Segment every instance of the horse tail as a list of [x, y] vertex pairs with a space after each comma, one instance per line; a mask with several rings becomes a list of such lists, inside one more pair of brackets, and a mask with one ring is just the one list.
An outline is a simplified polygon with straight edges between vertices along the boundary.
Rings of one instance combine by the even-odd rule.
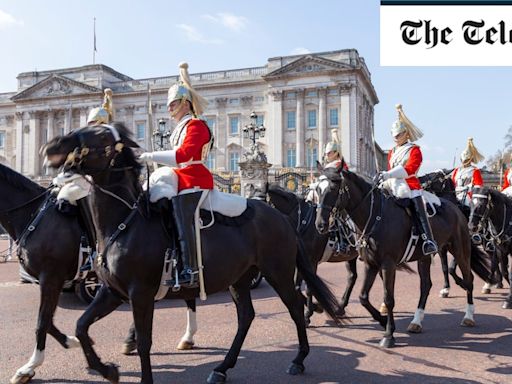
[[313, 295], [332, 320], [338, 324], [342, 324], [342, 318], [341, 309], [334, 294], [326, 284], [314, 271], [310, 261], [305, 252], [302, 240], [298, 238], [297, 241], [298, 246], [296, 262], [297, 268], [303, 279], [311, 291]]
[[495, 284], [495, 279], [492, 275], [489, 256], [485, 251], [472, 242], [471, 243], [471, 257], [470, 262], [472, 271], [476, 273], [479, 277], [487, 283]]

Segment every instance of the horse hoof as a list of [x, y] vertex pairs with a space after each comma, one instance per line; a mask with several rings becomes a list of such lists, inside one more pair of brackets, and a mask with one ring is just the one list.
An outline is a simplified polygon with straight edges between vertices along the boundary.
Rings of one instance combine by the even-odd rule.
[[324, 310], [320, 304], [314, 304], [313, 309], [314, 312], [320, 314], [321, 314], [325, 311]]
[[494, 285], [494, 287], [498, 289], [502, 289], [503, 288], [503, 284], [501, 282]]
[[380, 314], [383, 316], [387, 316], [388, 312], [388, 311], [387, 307], [385, 303], [382, 303], [379, 309]]
[[17, 372], [10, 380], [10, 384], [24, 384], [29, 382], [35, 375], [35, 371], [33, 371], [33, 372], [25, 374], [22, 374]]
[[224, 383], [226, 380], [227, 375], [223, 373], [215, 371], [212, 371], [209, 376], [206, 383], [211, 384]]
[[439, 294], [439, 297], [444, 298], [450, 297], [449, 296], [449, 290], [445, 288], [441, 290]]
[[420, 324], [410, 323], [407, 329], [408, 332], [411, 333], [421, 333], [422, 331], [422, 326]]
[[384, 348], [391, 348], [395, 346], [395, 341], [394, 337], [389, 337], [391, 338], [385, 337], [380, 341], [379, 345]]
[[510, 309], [512, 308], [512, 304], [510, 302], [506, 301], [504, 301], [502, 305], [502, 309]]
[[335, 313], [338, 318], [344, 317], [346, 313], [345, 309], [340, 307]]
[[195, 342], [192, 342], [181, 340], [177, 347], [177, 350], [189, 350], [193, 349], [194, 343]]
[[118, 384], [120, 378], [119, 373], [118, 366], [112, 363], [107, 363], [106, 365], [107, 369], [107, 373], [105, 377], [110, 383], [114, 384]]
[[303, 364], [292, 363], [288, 368], [286, 372], [291, 375], [296, 375], [304, 373], [305, 367]]
[[136, 342], [125, 342], [123, 345], [122, 349], [122, 353], [125, 355], [129, 355], [133, 352], [136, 351], [137, 347]]
[[468, 318], [464, 318], [461, 323], [461, 326], [468, 327], [474, 327], [476, 323], [475, 322], [474, 320]]
[[81, 346], [80, 342], [77, 337], [73, 336], [66, 336], [66, 342], [67, 348], [77, 348]]
[[308, 328], [310, 326], [311, 322], [310, 317], [305, 317], [305, 327]]
[[481, 291], [482, 294], [489, 294], [491, 293], [491, 289], [489, 288], [483, 288]]

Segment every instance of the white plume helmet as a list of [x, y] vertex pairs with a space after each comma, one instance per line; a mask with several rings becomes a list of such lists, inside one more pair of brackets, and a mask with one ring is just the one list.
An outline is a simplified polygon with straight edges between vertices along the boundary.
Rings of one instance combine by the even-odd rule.
[[341, 150], [339, 141], [338, 136], [338, 130], [336, 129], [332, 129], [331, 132], [331, 141], [328, 142], [325, 147], [325, 153], [331, 152], [332, 151], [337, 152], [341, 155]]
[[484, 156], [478, 151], [473, 142], [473, 138], [469, 136], [466, 147], [460, 156], [462, 163], [477, 163], [483, 160]]
[[407, 132], [409, 136], [411, 142], [417, 141], [419, 139], [423, 136], [423, 132], [412, 123], [403, 111], [401, 104], [397, 104], [396, 108], [398, 115], [397, 120], [393, 123], [391, 131], [393, 137], [394, 137], [403, 132]]
[[192, 105], [193, 112], [197, 115], [201, 115], [204, 111], [208, 105], [208, 101], [197, 93], [197, 91], [192, 87], [188, 70], [188, 65], [185, 61], [179, 64], [180, 72], [180, 77], [178, 82], [170, 87], [168, 91], [168, 96], [167, 103], [168, 107], [173, 101], [178, 100], [185, 100], [189, 101]]

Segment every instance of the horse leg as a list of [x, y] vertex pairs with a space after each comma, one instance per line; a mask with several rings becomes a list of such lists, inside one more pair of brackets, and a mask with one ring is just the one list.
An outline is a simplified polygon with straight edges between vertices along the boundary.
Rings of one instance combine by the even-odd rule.
[[395, 327], [393, 311], [395, 303], [394, 298], [394, 289], [395, 283], [396, 269], [394, 265], [390, 265], [382, 269], [382, 275], [384, 291], [384, 302], [387, 308], [387, 322], [385, 331], [384, 336], [380, 342], [379, 345], [386, 348], [391, 348], [395, 346], [395, 340], [394, 335]]
[[363, 284], [359, 298], [361, 303], [368, 311], [375, 320], [379, 322], [382, 327], [386, 327], [387, 322], [386, 317], [382, 316], [380, 312], [370, 303], [369, 298], [369, 292], [372, 286], [379, 271], [378, 268], [365, 263], [365, 271]]
[[424, 316], [424, 311], [426, 306], [426, 302], [432, 285], [430, 274], [431, 258], [429, 257], [423, 257], [418, 260], [418, 272], [420, 276], [420, 299], [413, 319], [409, 325], [407, 330], [411, 333], [422, 333], [422, 323]]
[[49, 334], [57, 340], [63, 347], [67, 349], [70, 348], [75, 348], [80, 347], [80, 343], [76, 336], [71, 336], [63, 334], [59, 329], [55, 327], [55, 326], [52, 319], [52, 322], [48, 331], [48, 335]]
[[348, 276], [347, 282], [347, 286], [341, 300], [340, 305], [340, 309], [337, 313], [342, 317], [345, 313], [345, 309], [349, 302], [350, 297], [356, 281], [357, 279], [357, 257], [345, 263], [346, 268]]
[[446, 248], [442, 248], [439, 253], [440, 258], [441, 262], [442, 272], [443, 270], [444, 283], [443, 288], [440, 292], [439, 296], [443, 298], [447, 298], [449, 295], [450, 286], [448, 265], [447, 252]]
[[119, 384], [119, 375], [118, 368], [112, 363], [103, 364], [93, 348], [88, 333], [88, 329], [93, 323], [109, 314], [117, 308], [123, 302], [120, 298], [112, 293], [107, 286], [102, 285], [92, 303], [88, 306], [86, 310], [78, 320], [76, 327], [76, 335], [79, 339], [88, 364], [88, 367], [100, 373], [101, 375], [112, 383]]
[[[512, 263], [509, 267], [508, 275], [510, 284], [509, 285], [509, 293], [502, 305], [502, 308], [505, 309], [511, 309], [512, 307]], [[504, 253], [503, 253], [502, 257], [507, 257], [509, 256]], [[512, 258], [512, 253], [511, 256]]]
[[[313, 296], [311, 289], [309, 288], [307, 284], [306, 285], [306, 310], [304, 314], [306, 327], [310, 325], [311, 321], [310, 319], [315, 312], [319, 313], [323, 313], [323, 309], [319, 303], [314, 303]], [[315, 275], [317, 273], [318, 263], [314, 263], [313, 266]]]
[[[246, 274], [242, 279], [229, 288], [233, 300], [236, 306], [237, 311], [238, 325], [237, 332], [230, 348], [223, 362], [214, 368], [207, 380], [208, 384], [224, 383], [227, 377], [226, 372], [229, 368], [234, 368], [242, 346], [255, 315], [250, 293], [250, 275]], [[302, 300], [298, 305], [302, 322], [304, 322], [304, 318], [302, 312]], [[292, 288], [292, 292], [299, 297], [298, 293]]]
[[121, 352], [125, 355], [129, 355], [136, 350], [137, 346], [136, 341], [136, 337], [135, 326], [133, 322], [129, 328], [128, 335], [124, 341], [123, 344]]
[[305, 323], [301, 311], [300, 297], [291, 289], [291, 285], [284, 280], [279, 281], [269, 276], [265, 276], [267, 280], [277, 293], [287, 308], [296, 326], [299, 342], [299, 348], [298, 353], [288, 368], [287, 373], [291, 375], [295, 375], [303, 373], [305, 369], [304, 360], [309, 353], [310, 348], [307, 336]]
[[35, 374], [35, 368], [43, 364], [45, 352], [46, 336], [53, 324], [53, 318], [63, 284], [63, 280], [55, 279], [51, 282], [44, 276], [40, 276], [40, 301], [38, 318], [36, 330], [36, 346], [30, 359], [26, 364], [19, 368], [10, 380], [10, 384], [27, 383]]
[[196, 308], [196, 303], [195, 299], [186, 300], [187, 310], [187, 326], [186, 331], [184, 335], [181, 339], [177, 347], [178, 350], [189, 350], [193, 348], [194, 344], [194, 336], [197, 331]]
[[462, 275], [462, 279], [455, 279], [456, 283], [464, 289], [466, 290], [467, 298], [467, 302], [465, 315], [460, 325], [471, 327], [475, 325], [474, 316], [473, 289], [473, 275], [471, 269], [471, 257], [473, 257], [470, 243], [466, 248], [465, 244], [459, 244], [459, 247], [452, 249], [451, 252], [455, 259], [460, 260], [459, 266]]
[[130, 296], [136, 333], [137, 350], [141, 365], [141, 384], [153, 384], [153, 379], [150, 358], [150, 352], [152, 344], [152, 331], [154, 308], [154, 294], [149, 296], [145, 293], [140, 293], [136, 292]]

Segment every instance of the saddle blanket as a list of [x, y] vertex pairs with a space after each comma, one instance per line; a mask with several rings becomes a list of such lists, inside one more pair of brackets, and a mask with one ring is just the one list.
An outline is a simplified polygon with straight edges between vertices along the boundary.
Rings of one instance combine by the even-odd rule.
[[[247, 209], [247, 199], [238, 195], [226, 193], [214, 189], [209, 191], [208, 195], [203, 201], [200, 208], [205, 210], [217, 212], [225, 216], [232, 217], [240, 216]], [[171, 167], [160, 167], [153, 172], [150, 176], [149, 183], [150, 197], [150, 201], [154, 203], [163, 198], [170, 199], [177, 195], [177, 189], [178, 181], [177, 176]], [[179, 192], [182, 193], [194, 192], [194, 189], [190, 189]]]

